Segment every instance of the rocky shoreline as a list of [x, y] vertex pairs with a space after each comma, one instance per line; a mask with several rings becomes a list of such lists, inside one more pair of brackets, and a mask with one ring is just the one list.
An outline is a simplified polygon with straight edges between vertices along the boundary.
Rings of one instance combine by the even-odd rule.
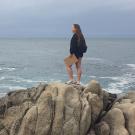
[[40, 84], [36, 87], [28, 88], [25, 90], [18, 90], [10, 92], [4, 97], [0, 98], [0, 135], [135, 135], [135, 92], [129, 92], [125, 94], [121, 95], [112, 94], [107, 92], [103, 90], [98, 82], [93, 79], [86, 87], [82, 86], [74, 85], [69, 85], [61, 83]]

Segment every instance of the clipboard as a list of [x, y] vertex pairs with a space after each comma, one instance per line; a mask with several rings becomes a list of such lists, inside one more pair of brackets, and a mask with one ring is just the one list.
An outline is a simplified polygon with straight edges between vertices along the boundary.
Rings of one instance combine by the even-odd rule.
[[64, 63], [67, 65], [71, 65], [77, 63], [75, 62], [79, 62], [78, 61], [77, 57], [73, 54], [71, 55], [70, 55], [64, 59]]

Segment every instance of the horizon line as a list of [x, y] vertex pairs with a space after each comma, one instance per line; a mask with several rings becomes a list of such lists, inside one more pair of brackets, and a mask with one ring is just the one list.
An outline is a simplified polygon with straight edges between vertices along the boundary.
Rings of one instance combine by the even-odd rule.
[[[71, 36], [0, 36], [0, 39], [5, 38], [13, 39], [17, 38], [15, 39], [20, 38], [58, 38], [56, 39], [63, 38], [71, 38]], [[90, 38], [135, 38], [135, 36], [86, 36], [84, 37], [89, 39]]]

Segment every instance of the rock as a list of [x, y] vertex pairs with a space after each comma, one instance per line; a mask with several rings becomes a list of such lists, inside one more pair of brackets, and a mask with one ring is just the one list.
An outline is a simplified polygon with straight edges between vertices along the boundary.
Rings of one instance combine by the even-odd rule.
[[24, 135], [25, 134], [30, 135], [35, 134], [36, 123], [37, 121], [38, 115], [38, 111], [36, 106], [34, 106], [30, 108], [24, 117], [22, 121], [22, 123], [20, 127], [20, 129], [18, 133], [18, 135]]
[[3, 109], [2, 113], [5, 117], [0, 120], [3, 125], [3, 126], [0, 131], [4, 134], [8, 133], [8, 135], [34, 135], [32, 134], [39, 135], [49, 135], [47, 134], [58, 135], [62, 134], [67, 135], [80, 135], [78, 134], [84, 135], [87, 133], [91, 124], [91, 106], [88, 99], [83, 97], [84, 98], [81, 97], [80, 90], [82, 91], [82, 87], [75, 87], [73, 86], [60, 83], [52, 83], [52, 84], [33, 87], [30, 89], [23, 90], [10, 92], [5, 98], [8, 100], [6, 102], [2, 102], [1, 109], [4, 105], [6, 106], [8, 102], [12, 103], [5, 109]]
[[110, 110], [109, 111], [103, 119], [103, 121], [104, 121], [109, 125], [110, 129], [110, 134], [113, 135], [128, 135], [128, 132], [125, 127], [125, 121], [124, 116], [121, 110], [117, 108], [114, 108]]
[[108, 106], [109, 100], [109, 93], [107, 91], [103, 91], [103, 110], [105, 110], [109, 105]]
[[90, 81], [90, 84], [89, 82], [87, 86], [84, 90], [84, 93], [86, 93], [90, 92], [94, 94], [96, 94], [100, 96], [102, 96], [102, 90], [99, 83], [95, 80], [91, 80], [93, 81]]
[[135, 135], [135, 112], [134, 93], [128, 93], [120, 98], [117, 98], [116, 94], [112, 94], [102, 90], [99, 83], [93, 79], [86, 87], [82, 86], [74, 85], [69, 85], [61, 83], [40, 84], [36, 87], [29, 88], [25, 90], [19, 90], [10, 92], [4, 97], [0, 99], [0, 135], [130, 135]]
[[91, 129], [89, 133], [86, 135], [96, 135], [95, 130], [93, 129]]
[[0, 132], [0, 135], [9, 135], [8, 131], [6, 129], [2, 129]]
[[100, 115], [103, 110], [103, 102], [102, 97], [101, 99], [98, 95], [94, 94], [90, 94], [92, 95], [88, 94], [90, 95], [88, 98], [89, 102], [91, 106], [91, 116], [92, 124], [93, 126], [98, 119]]
[[96, 135], [109, 135], [110, 133], [110, 128], [108, 124], [104, 121], [103, 121], [99, 123], [95, 126], [95, 129]]
[[128, 92], [125, 96], [124, 99], [130, 99], [132, 101], [130, 102], [135, 102], [135, 92], [133, 91]]
[[89, 131], [89, 126], [91, 125], [92, 113], [91, 105], [88, 99], [86, 98], [88, 97], [84, 97], [83, 99], [82, 97], [82, 108], [81, 106], [82, 110], [81, 116], [82, 115], [80, 123], [80, 134], [82, 134], [82, 135], [87, 133], [88, 129]]
[[113, 103], [111, 108], [106, 113], [100, 121], [98, 125], [99, 133], [97, 134], [102, 134], [102, 131], [101, 131], [103, 124], [101, 123], [106, 122], [109, 126], [110, 130], [110, 134], [113, 135], [135, 135], [135, 102], [134, 104], [135, 96], [135, 92], [127, 92], [129, 93], [119, 95], [118, 97], [119, 98], [115, 100], [117, 101]]
[[112, 107], [117, 108], [119, 108], [123, 113], [125, 118], [126, 126], [127, 129], [130, 135], [135, 135], [135, 104], [128, 102], [122, 102], [117, 104], [116, 104]]

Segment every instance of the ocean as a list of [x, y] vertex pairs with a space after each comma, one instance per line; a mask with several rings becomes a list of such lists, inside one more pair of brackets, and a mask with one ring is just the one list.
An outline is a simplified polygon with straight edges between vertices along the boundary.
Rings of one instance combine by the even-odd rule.
[[[67, 82], [68, 78], [63, 60], [69, 53], [70, 38], [0, 38], [0, 95], [3, 96], [8, 92], [12, 90], [29, 88], [37, 85], [41, 82], [49, 83], [54, 81], [59, 82]], [[119, 93], [124, 92], [130, 90], [135, 90], [135, 38], [87, 38], [86, 41], [88, 48], [87, 52], [84, 56], [82, 60], [83, 75], [81, 81], [83, 84], [87, 84], [90, 80], [95, 79], [99, 81], [102, 88], [110, 92], [115, 93]], [[73, 66], [74, 76], [76, 79], [76, 73], [75, 66]]]

